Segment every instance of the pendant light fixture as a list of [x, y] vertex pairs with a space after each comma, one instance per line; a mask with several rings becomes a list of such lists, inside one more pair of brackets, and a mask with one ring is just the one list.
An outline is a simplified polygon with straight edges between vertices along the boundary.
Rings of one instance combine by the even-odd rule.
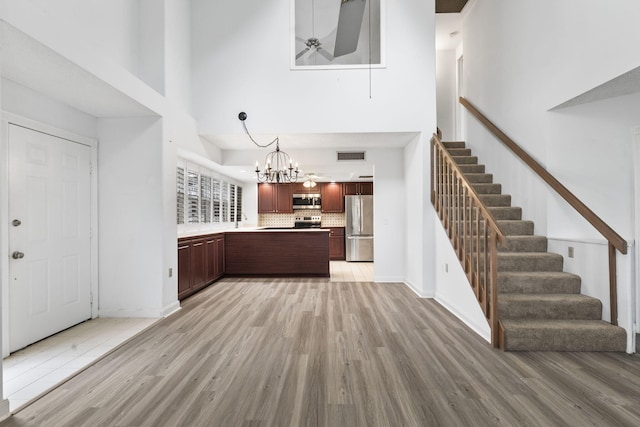
[[289, 155], [285, 152], [280, 150], [279, 145], [279, 138], [277, 137], [268, 144], [262, 145], [255, 141], [247, 129], [245, 121], [247, 117], [246, 112], [242, 112], [237, 116], [243, 125], [244, 130], [255, 145], [262, 148], [268, 147], [275, 143], [276, 147], [275, 151], [268, 153], [265, 159], [265, 167], [264, 172], [260, 170], [259, 162], [257, 160], [255, 169], [257, 180], [262, 183], [292, 183], [297, 182], [299, 171], [297, 163], [293, 166], [293, 161]]

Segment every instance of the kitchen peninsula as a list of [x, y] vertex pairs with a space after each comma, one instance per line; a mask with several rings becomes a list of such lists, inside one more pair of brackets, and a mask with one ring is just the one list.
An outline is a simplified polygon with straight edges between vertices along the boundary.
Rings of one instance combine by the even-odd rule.
[[225, 232], [225, 275], [232, 276], [296, 276], [329, 277], [329, 230], [325, 229], [262, 228], [260, 229], [239, 229]]

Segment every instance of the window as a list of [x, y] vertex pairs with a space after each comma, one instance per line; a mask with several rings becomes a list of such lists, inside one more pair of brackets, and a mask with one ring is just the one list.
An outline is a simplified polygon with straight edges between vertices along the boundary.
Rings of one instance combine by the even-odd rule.
[[177, 167], [177, 181], [176, 179], [177, 187], [177, 224], [184, 224], [185, 220], [184, 204], [185, 198], [185, 187], [184, 172], [184, 168], [180, 167]]
[[201, 192], [200, 203], [200, 223], [210, 223], [212, 220], [212, 198], [211, 200], [212, 194], [211, 192], [212, 188], [212, 179], [210, 176], [202, 175], [200, 188]]
[[214, 180], [213, 183], [213, 222], [218, 223], [222, 222], [221, 215], [221, 182], [218, 180]]
[[230, 207], [230, 221], [232, 222], [236, 221], [236, 186], [232, 184], [230, 184], [230, 201], [229, 199]]
[[228, 183], [223, 181], [221, 184], [221, 200], [222, 204], [221, 213], [221, 217], [223, 222], [229, 222], [229, 187]]
[[177, 224], [196, 224], [223, 223], [241, 221], [242, 195], [242, 187], [227, 182], [215, 177], [215, 173], [197, 165], [179, 161], [179, 165], [176, 169], [176, 182]]
[[242, 187], [238, 186], [236, 188], [236, 221], [238, 222], [242, 222]]
[[187, 211], [187, 219], [188, 223], [199, 223], [199, 207], [200, 189], [199, 176], [198, 172], [189, 169], [187, 174], [188, 178]]

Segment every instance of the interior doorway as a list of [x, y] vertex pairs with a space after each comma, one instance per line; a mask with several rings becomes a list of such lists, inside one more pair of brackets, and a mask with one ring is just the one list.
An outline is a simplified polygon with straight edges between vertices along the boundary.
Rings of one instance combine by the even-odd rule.
[[463, 57], [462, 55], [457, 59], [456, 74], [456, 97], [455, 101], [456, 107], [456, 116], [455, 120], [456, 126], [456, 134], [455, 138], [459, 141], [464, 141], [465, 137], [465, 133], [463, 117], [463, 106], [460, 104], [459, 99], [464, 94], [463, 87]]
[[15, 124], [8, 124], [8, 242], [10, 258], [8, 272], [8, 339], [9, 353], [90, 318], [92, 314], [91, 299], [91, 223], [92, 189], [91, 166], [92, 148], [87, 145]]

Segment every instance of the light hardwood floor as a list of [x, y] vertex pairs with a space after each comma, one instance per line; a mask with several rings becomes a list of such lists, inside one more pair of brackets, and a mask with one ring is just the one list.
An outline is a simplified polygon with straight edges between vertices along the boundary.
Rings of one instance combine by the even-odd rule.
[[334, 282], [374, 282], [374, 262], [357, 262], [335, 261], [330, 261], [330, 279]]
[[224, 279], [185, 301], [180, 312], [154, 325], [72, 379], [3, 422], [0, 426], [332, 426], [640, 426], [640, 358], [635, 355], [607, 353], [503, 353], [492, 348], [433, 300], [420, 299], [402, 284], [338, 282], [319, 279]]

